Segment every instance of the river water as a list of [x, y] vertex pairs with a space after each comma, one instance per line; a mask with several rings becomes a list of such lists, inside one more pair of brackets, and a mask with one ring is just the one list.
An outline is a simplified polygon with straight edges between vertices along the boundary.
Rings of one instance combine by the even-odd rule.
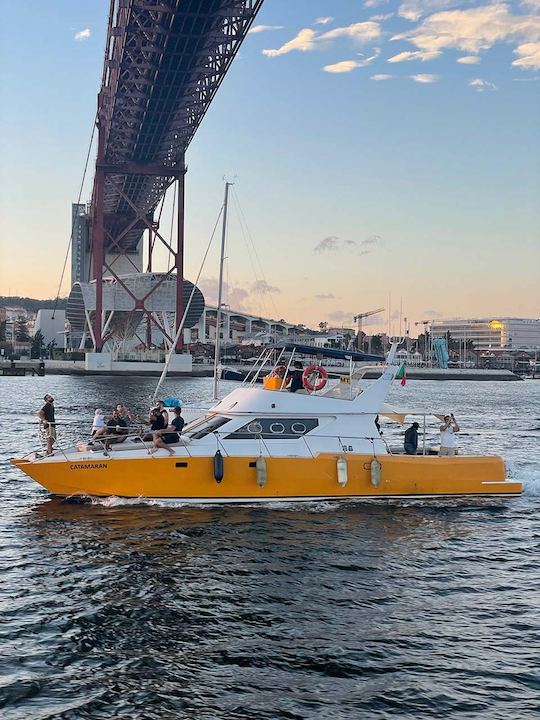
[[[147, 408], [155, 379], [51, 377], [41, 378], [0, 378], [0, 406], [3, 420], [0, 441], [0, 715], [3, 720], [175, 718], [201, 720], [417, 718], [537, 718], [540, 708], [540, 381], [513, 383], [412, 381], [392, 389], [391, 401], [398, 407], [453, 411], [461, 425], [460, 446], [464, 451], [503, 453], [511, 475], [525, 484], [521, 498], [335, 503], [263, 507], [197, 508], [109, 499], [82, 506], [55, 500], [6, 462], [8, 457], [25, 452], [35, 444], [34, 414], [45, 392], [52, 392], [64, 435], [76, 434], [98, 406], [107, 409], [120, 400], [139, 410]], [[165, 390], [187, 401], [209, 398], [211, 380], [171, 380]], [[387, 423], [382, 428], [389, 443], [402, 443], [402, 430]], [[437, 439], [436, 421], [429, 421], [429, 441]]]

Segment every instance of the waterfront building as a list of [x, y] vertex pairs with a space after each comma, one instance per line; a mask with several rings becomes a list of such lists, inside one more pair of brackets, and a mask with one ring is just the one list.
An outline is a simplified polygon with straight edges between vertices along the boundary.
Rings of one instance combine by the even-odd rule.
[[66, 314], [65, 310], [40, 309], [37, 314], [33, 329], [32, 335], [35, 336], [38, 331], [42, 332], [44, 345], [46, 346], [53, 342], [55, 343], [55, 347], [65, 349], [66, 345], [66, 339], [65, 326]]
[[540, 319], [506, 317], [506, 318], [455, 319], [447, 320], [433, 320], [431, 324], [432, 338], [449, 338], [460, 343], [466, 343], [471, 342], [475, 350], [496, 352], [525, 350], [532, 351], [540, 347]]
[[71, 256], [71, 283], [72, 287], [76, 282], [87, 282], [89, 275], [89, 255], [88, 251], [89, 243], [89, 218], [85, 204], [72, 203], [72, 233]]

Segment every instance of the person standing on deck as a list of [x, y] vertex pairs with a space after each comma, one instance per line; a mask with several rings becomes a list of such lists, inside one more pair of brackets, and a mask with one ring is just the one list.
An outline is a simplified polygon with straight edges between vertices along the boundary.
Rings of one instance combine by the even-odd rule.
[[44, 397], [45, 405], [36, 413], [40, 419], [40, 421], [46, 433], [47, 449], [47, 455], [53, 455], [53, 445], [56, 439], [56, 431], [54, 405], [54, 399], [50, 394], [46, 394]]
[[457, 444], [455, 434], [460, 431], [460, 428], [452, 413], [449, 415], [444, 416], [444, 424], [440, 426], [441, 437], [439, 455], [442, 456], [453, 456], [457, 455]]
[[406, 454], [411, 455], [416, 455], [418, 446], [418, 433], [419, 423], [413, 422], [411, 426], [405, 431], [404, 438], [404, 449]]
[[303, 367], [301, 361], [294, 361], [293, 365], [293, 369], [289, 373], [290, 383], [288, 387], [289, 392], [294, 393], [299, 391], [304, 390], [303, 379], [302, 380], [303, 371]]

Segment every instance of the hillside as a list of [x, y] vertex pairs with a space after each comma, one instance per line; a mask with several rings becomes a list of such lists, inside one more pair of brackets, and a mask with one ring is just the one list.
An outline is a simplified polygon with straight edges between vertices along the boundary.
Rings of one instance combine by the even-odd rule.
[[[12, 306], [15, 307], [22, 307], [31, 312], [36, 312], [40, 309], [55, 307], [55, 299], [45, 299], [43, 300], [26, 297], [14, 296], [0, 296], [0, 307]], [[67, 304], [67, 298], [58, 298], [57, 309], [65, 309]]]

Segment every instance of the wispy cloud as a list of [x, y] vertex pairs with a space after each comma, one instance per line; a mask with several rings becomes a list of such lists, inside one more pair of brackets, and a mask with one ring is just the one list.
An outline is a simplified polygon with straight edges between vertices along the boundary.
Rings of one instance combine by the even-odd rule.
[[251, 292], [263, 295], [279, 293], [281, 292], [279, 288], [274, 286], [269, 285], [265, 280], [258, 280], [251, 285]]
[[334, 18], [329, 16], [325, 16], [327, 17], [321, 17], [317, 18], [314, 22], [315, 25], [326, 25], [330, 23], [334, 20]]
[[[246, 303], [249, 297], [249, 292], [245, 289], [240, 287], [236, 287], [224, 282], [223, 285], [223, 291], [227, 304], [236, 310], [247, 310]], [[201, 278], [197, 284], [203, 293], [206, 302], [213, 305], [217, 304], [219, 283], [217, 278]]]
[[518, 46], [513, 52], [518, 55], [518, 59], [513, 61], [512, 65], [520, 68], [521, 69], [531, 69], [536, 70], [540, 69], [540, 42], [525, 43]]
[[456, 59], [458, 63], [471, 65], [478, 64], [481, 62], [481, 58], [477, 55], [469, 55], [467, 56], [463, 56]]
[[332, 40], [339, 38], [346, 37], [361, 42], [368, 42], [378, 39], [381, 35], [380, 25], [376, 22], [367, 21], [356, 23], [343, 27], [333, 29], [319, 36], [319, 41]]
[[346, 239], [342, 240], [336, 236], [329, 236], [320, 241], [314, 248], [314, 252], [318, 253], [344, 251], [352, 252], [358, 255], [365, 255], [371, 253], [374, 249], [383, 245], [381, 237], [377, 235], [371, 235], [359, 242], [358, 241]]
[[280, 48], [274, 49], [263, 49], [262, 54], [268, 57], [275, 57], [295, 51], [307, 52], [315, 49], [316, 45], [315, 40], [317, 36], [315, 31], [308, 28], [304, 28], [291, 40], [283, 44]]
[[[499, 2], [472, 8], [451, 10], [436, 13], [428, 17], [421, 23], [409, 31], [394, 36], [392, 40], [408, 40], [421, 52], [441, 52], [446, 49], [456, 49], [472, 54], [476, 54], [483, 50], [487, 50], [497, 43], [519, 40], [523, 43], [514, 51], [521, 56], [514, 64], [525, 69], [536, 67], [535, 45], [540, 41], [540, 15], [513, 15], [508, 4]], [[526, 61], [520, 61], [525, 56]]]
[[318, 253], [322, 253], [328, 251], [335, 251], [339, 249], [341, 244], [337, 236], [328, 236], [321, 240], [317, 244], [314, 248], [314, 252]]
[[418, 21], [422, 16], [451, 7], [459, 6], [461, 0], [405, 0], [400, 6], [398, 12], [399, 16], [412, 22]]
[[363, 60], [359, 61], [361, 67], [364, 67], [372, 63], [376, 59], [380, 56], [381, 52], [380, 48], [377, 47], [373, 49], [373, 53], [371, 56], [365, 57], [363, 53], [358, 53], [359, 56], [363, 57]]
[[422, 84], [429, 84], [437, 82], [439, 80], [439, 76], [434, 74], [416, 74], [408, 77], [415, 82]]
[[284, 28], [284, 26], [278, 25], [254, 25], [248, 32], [248, 34], [256, 34], [268, 31], [273, 31], [280, 30]]
[[359, 67], [360, 67], [360, 63], [352, 60], [342, 61], [337, 63], [324, 66], [323, 70], [328, 73], [347, 73]]
[[483, 92], [487, 90], [497, 90], [497, 86], [493, 83], [480, 78], [476, 78], [469, 81], [468, 85], [473, 88], [478, 92]]
[[394, 13], [392, 12], [388, 12], [390, 13], [380, 14], [374, 15], [369, 18], [370, 21], [381, 22], [382, 22], [393, 17]]
[[364, 7], [368, 9], [378, 7], [384, 4], [388, 4], [388, 0], [365, 0], [364, 5]]
[[339, 310], [328, 313], [328, 319], [334, 320], [338, 322], [347, 322], [351, 324], [351, 327], [354, 323], [353, 322], [354, 313], [351, 311], [344, 311]]
[[366, 238], [359, 243], [358, 248], [358, 254], [362, 256], [372, 253], [376, 248], [383, 246], [383, 242], [381, 237], [377, 235], [371, 235]]
[[378, 58], [381, 52], [380, 48], [374, 48], [374, 54], [368, 57], [364, 57], [362, 53], [357, 54], [363, 58], [362, 60], [352, 60], [342, 61], [331, 65], [323, 66], [323, 71], [331, 73], [346, 73], [360, 67], [365, 67], [371, 64], [374, 60]]
[[277, 57], [295, 51], [305, 52], [314, 50], [320, 47], [331, 43], [340, 38], [347, 38], [357, 43], [366, 43], [374, 41], [381, 37], [381, 29], [378, 23], [370, 21], [351, 24], [347, 26], [335, 28], [331, 30], [319, 34], [314, 30], [310, 28], [304, 28], [293, 38], [278, 48], [272, 49], [265, 49], [261, 52], [268, 57]]
[[88, 27], [84, 29], [79, 31], [74, 35], [74, 39], [77, 41], [82, 41], [88, 39], [91, 35], [91, 31]]
[[385, 81], [389, 80], [394, 79], [395, 76], [388, 74], [376, 74], [370, 77], [370, 79], [376, 81]]
[[323, 301], [329, 300], [336, 299], [334, 295], [331, 293], [327, 293], [329, 294], [316, 294], [314, 297], [315, 299]]
[[386, 61], [389, 63], [397, 63], [407, 61], [412, 61], [416, 60], [427, 61], [432, 60], [436, 58], [442, 54], [438, 51], [405, 51], [391, 57]]

